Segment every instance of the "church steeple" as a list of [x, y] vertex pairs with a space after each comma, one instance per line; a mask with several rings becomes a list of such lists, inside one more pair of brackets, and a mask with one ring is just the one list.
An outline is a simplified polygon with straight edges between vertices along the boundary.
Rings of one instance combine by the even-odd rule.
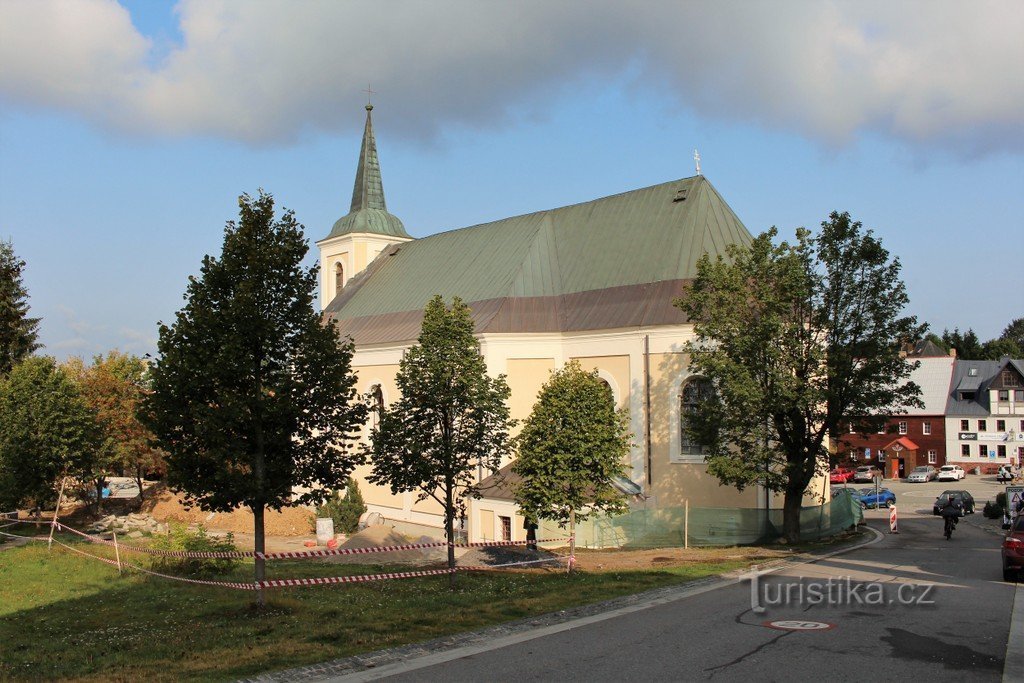
[[364, 208], [380, 209], [386, 211], [386, 206], [374, 134], [372, 124], [372, 104], [366, 104], [366, 120], [353, 191], [350, 211], [354, 212]]
[[353, 191], [350, 212], [335, 223], [328, 238], [351, 233], [369, 233], [411, 239], [400, 220], [387, 211], [380, 169], [372, 123], [372, 104], [366, 104], [367, 114]]
[[329, 235], [316, 242], [320, 252], [320, 301], [323, 309], [343, 290], [349, 279], [359, 274], [388, 246], [413, 240], [399, 219], [387, 211], [372, 123], [372, 105], [367, 103], [365, 127], [357, 167], [349, 213], [335, 222]]

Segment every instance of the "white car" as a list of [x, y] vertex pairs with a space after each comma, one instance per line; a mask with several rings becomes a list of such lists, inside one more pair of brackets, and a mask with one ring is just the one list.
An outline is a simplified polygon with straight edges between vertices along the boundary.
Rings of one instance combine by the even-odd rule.
[[958, 465], [944, 465], [939, 470], [937, 478], [938, 481], [955, 481], [965, 479], [966, 474], [962, 467]]
[[907, 478], [907, 481], [913, 483], [921, 483], [930, 481], [936, 478], [937, 474], [936, 468], [928, 465], [922, 465], [914, 468]]

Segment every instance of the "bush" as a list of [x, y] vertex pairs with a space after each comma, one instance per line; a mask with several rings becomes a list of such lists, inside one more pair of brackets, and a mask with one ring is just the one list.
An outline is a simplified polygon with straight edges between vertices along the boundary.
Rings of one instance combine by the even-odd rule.
[[359, 518], [367, 509], [355, 479], [348, 478], [345, 497], [341, 496], [338, 491], [334, 491], [329, 499], [324, 504], [316, 509], [316, 518], [331, 518], [334, 523], [335, 532], [350, 534], [358, 530]]
[[[229, 533], [225, 539], [220, 539], [209, 536], [204, 527], [200, 526], [196, 530], [191, 530], [183, 524], [172, 522], [169, 525], [169, 533], [165, 536], [155, 536], [152, 547], [160, 550], [198, 552], [225, 552], [236, 551], [233, 534]], [[154, 567], [160, 570], [169, 570], [190, 575], [221, 574], [230, 572], [239, 564], [239, 560], [232, 558], [193, 558], [156, 556]]]
[[1000, 505], [998, 503], [986, 502], [983, 511], [984, 517], [990, 519], [1001, 519], [1004, 514], [1004, 508]]

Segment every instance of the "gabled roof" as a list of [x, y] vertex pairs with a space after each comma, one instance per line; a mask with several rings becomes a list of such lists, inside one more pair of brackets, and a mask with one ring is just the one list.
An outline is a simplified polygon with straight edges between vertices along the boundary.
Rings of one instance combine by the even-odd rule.
[[360, 344], [415, 340], [418, 334], [424, 306], [433, 295], [462, 298], [472, 308], [477, 332], [544, 332], [620, 328], [685, 322], [682, 313], [670, 305], [685, 283], [695, 277], [697, 260], [705, 253], [724, 256], [729, 243], [749, 244], [751, 235], [706, 178], [695, 176], [566, 207], [519, 216], [439, 234], [394, 246], [382, 253], [325, 308], [325, 313]]
[[371, 116], [373, 106], [367, 103], [366, 108], [367, 113], [350, 208], [350, 212], [336, 222], [326, 239], [350, 233], [372, 233], [397, 237], [410, 238], [401, 221], [387, 211]]
[[906, 410], [905, 415], [943, 415], [945, 411], [955, 359], [947, 355], [936, 357], [925, 357], [914, 359], [920, 364], [912, 372], [909, 379], [921, 388], [920, 399], [925, 406], [919, 408], [910, 408]]
[[[1012, 367], [1024, 376], [1024, 360], [1004, 358], [998, 361], [988, 360], [956, 360], [945, 413], [950, 416], [985, 417], [991, 413], [990, 399], [988, 390], [993, 381], [1005, 367]], [[964, 392], [973, 392], [973, 398], [963, 398]]]
[[882, 450], [889, 450], [898, 443], [903, 449], [910, 450], [918, 450], [920, 447], [906, 436], [902, 436], [885, 445]]

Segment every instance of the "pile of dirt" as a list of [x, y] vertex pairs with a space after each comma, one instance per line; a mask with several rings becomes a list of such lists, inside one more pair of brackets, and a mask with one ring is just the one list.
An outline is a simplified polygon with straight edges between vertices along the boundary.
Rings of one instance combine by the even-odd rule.
[[[342, 563], [383, 564], [426, 564], [443, 560], [446, 556], [446, 549], [442, 547], [332, 556], [328, 561]], [[385, 525], [373, 525], [350, 536], [340, 547], [354, 549], [388, 546], [436, 543], [436, 539], [424, 536], [416, 539], [396, 531], [393, 527]]]
[[[182, 496], [161, 488], [149, 493], [142, 509], [160, 522], [176, 522], [188, 524], [200, 524], [209, 530], [226, 531], [237, 533], [252, 533], [254, 528], [254, 518], [249, 508], [241, 508], [228, 513], [213, 513], [186, 506]], [[267, 510], [264, 515], [265, 535], [270, 536], [312, 536], [314, 513], [310, 508], [302, 506], [284, 508], [280, 511]]]

